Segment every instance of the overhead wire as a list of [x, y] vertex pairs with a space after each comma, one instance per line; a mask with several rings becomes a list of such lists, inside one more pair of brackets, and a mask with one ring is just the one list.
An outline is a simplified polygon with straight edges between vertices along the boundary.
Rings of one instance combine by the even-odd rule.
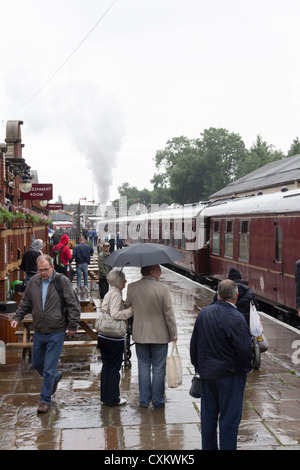
[[60, 71], [73, 56], [78, 50], [82, 45], [108, 13], [116, 2], [118, 0], [114, 0], [112, 3], [102, 15], [91, 29], [86, 35], [72, 52], [65, 60], [47, 80], [26, 102], [13, 113], [8, 117], [8, 119], [13, 116], [21, 110], [37, 96], [49, 83]]

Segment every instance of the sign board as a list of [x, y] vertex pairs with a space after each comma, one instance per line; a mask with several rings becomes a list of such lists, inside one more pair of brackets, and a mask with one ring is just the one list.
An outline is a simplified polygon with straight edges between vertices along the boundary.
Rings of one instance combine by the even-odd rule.
[[63, 210], [64, 208], [64, 204], [59, 204], [51, 203], [47, 205], [46, 209], [51, 210]]
[[30, 192], [24, 194], [21, 190], [20, 192], [20, 196], [22, 200], [49, 200], [53, 199], [53, 185], [51, 184], [32, 184], [32, 188]]

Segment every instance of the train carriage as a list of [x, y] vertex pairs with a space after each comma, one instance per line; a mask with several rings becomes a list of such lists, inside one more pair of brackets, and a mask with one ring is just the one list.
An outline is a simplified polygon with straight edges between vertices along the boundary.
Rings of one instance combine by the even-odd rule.
[[205, 209], [205, 217], [210, 230], [209, 242], [210, 246], [210, 276], [217, 279], [225, 279], [230, 267], [235, 267], [242, 273], [243, 279], [247, 280], [254, 291], [258, 299], [274, 306], [281, 312], [295, 311], [295, 279], [294, 275], [295, 263], [300, 257], [300, 190], [293, 190], [263, 195], [251, 196], [224, 201], [210, 206]]
[[183, 258], [176, 262], [176, 266], [180, 268], [183, 273], [196, 276], [200, 270], [208, 271], [208, 253], [207, 248], [203, 249], [205, 240], [203, 211], [206, 206], [203, 204], [192, 204], [190, 205], [175, 207], [149, 213], [139, 216], [128, 218], [128, 235], [126, 241], [127, 245], [135, 243], [138, 238], [132, 228], [139, 230], [143, 227], [141, 235], [137, 241], [153, 243], [158, 243], [174, 247], [183, 254]]
[[164, 209], [137, 215], [135, 214], [103, 221], [102, 228], [105, 233], [120, 231], [127, 245], [139, 242], [159, 243], [172, 246], [183, 254], [183, 258], [174, 264], [185, 274], [196, 280], [207, 282], [214, 288], [220, 280], [227, 277], [230, 267], [235, 267], [241, 272], [243, 279], [248, 282], [258, 299], [266, 303], [263, 310], [267, 311], [266, 306], [275, 307], [277, 313], [296, 314], [295, 277], [294, 273], [296, 260], [300, 259], [300, 189], [263, 195], [241, 197], [209, 203], [202, 203]]

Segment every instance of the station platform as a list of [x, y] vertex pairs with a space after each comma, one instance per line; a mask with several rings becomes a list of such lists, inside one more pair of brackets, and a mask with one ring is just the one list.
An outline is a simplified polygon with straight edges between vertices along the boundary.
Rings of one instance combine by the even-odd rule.
[[[117, 451], [125, 451], [127, 456], [136, 451], [178, 451], [196, 455], [201, 449], [200, 402], [188, 394], [194, 370], [189, 360], [189, 344], [195, 320], [199, 310], [211, 302], [214, 292], [164, 268], [160, 281], [169, 285], [175, 309], [178, 328], [178, 348], [183, 364], [183, 384], [175, 389], [166, 388], [166, 403], [164, 409], [141, 408], [138, 403], [138, 375], [135, 348], [132, 344], [130, 366], [121, 368], [121, 396], [127, 399], [127, 404], [110, 408], [100, 404], [100, 383], [101, 359], [98, 347], [63, 348], [59, 369], [63, 375], [52, 401], [51, 410], [45, 415], [36, 415], [42, 378], [32, 368], [29, 359], [17, 350], [7, 350], [7, 365], [0, 365], [0, 450], [104, 450], [118, 456]], [[238, 439], [238, 450], [300, 450], [300, 331], [278, 322], [270, 317], [262, 316], [264, 331], [269, 343], [269, 350], [262, 355], [260, 368], [248, 374], [242, 417]], [[140, 278], [140, 268], [124, 268], [128, 284]]]

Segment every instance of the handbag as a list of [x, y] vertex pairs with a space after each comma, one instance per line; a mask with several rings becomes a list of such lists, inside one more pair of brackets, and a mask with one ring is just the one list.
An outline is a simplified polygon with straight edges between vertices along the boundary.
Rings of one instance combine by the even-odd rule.
[[176, 388], [180, 385], [182, 384], [182, 361], [180, 355], [179, 356], [177, 345], [175, 341], [172, 344], [171, 354], [167, 357], [166, 364], [167, 377], [168, 387], [171, 388]]
[[201, 398], [201, 380], [198, 374], [195, 374], [192, 380], [191, 386], [189, 392], [190, 395], [195, 398]]
[[124, 336], [127, 332], [127, 325], [124, 320], [120, 320], [114, 319], [107, 313], [102, 312], [98, 318], [95, 323], [95, 327], [98, 332], [110, 337], [119, 338]]

